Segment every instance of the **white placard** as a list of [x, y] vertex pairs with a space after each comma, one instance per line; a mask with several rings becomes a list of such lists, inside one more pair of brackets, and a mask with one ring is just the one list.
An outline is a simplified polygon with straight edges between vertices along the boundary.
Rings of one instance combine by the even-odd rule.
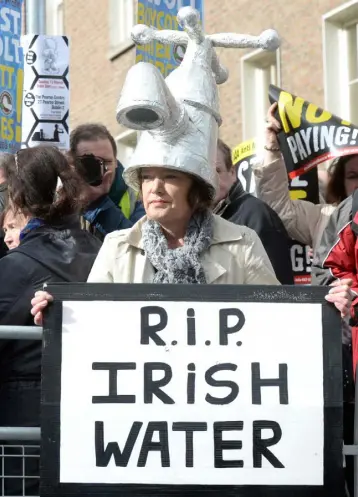
[[[321, 304], [300, 304], [297, 319], [297, 304], [280, 303], [156, 302], [63, 302], [62, 346], [60, 483], [194, 484], [203, 485], [323, 485], [324, 428], [323, 401], [322, 317]], [[158, 346], [150, 338], [148, 344], [141, 344], [141, 330], [149, 306], [161, 307], [162, 316], [152, 313], [148, 319], [149, 326], [155, 326], [167, 315], [167, 326], [156, 334], [167, 346]], [[112, 377], [112, 390], [134, 403], [111, 403], [93, 403], [93, 397], [109, 398], [109, 373], [98, 363], [129, 363], [131, 369], [120, 371]], [[153, 381], [162, 379], [171, 373], [173, 378], [162, 388], [162, 401], [154, 395], [151, 400], [148, 385], [148, 374], [154, 363], [165, 364], [166, 370], [153, 371]], [[177, 423], [202, 423], [196, 426], [206, 430], [193, 432], [193, 454], [186, 450], [186, 432], [173, 430], [184, 426]], [[268, 448], [269, 456], [260, 458], [259, 441], [272, 438], [276, 429], [282, 431], [279, 440]], [[281, 374], [281, 386], [258, 386], [257, 367], [261, 379], [277, 379]], [[106, 457], [116, 443], [119, 448], [117, 466], [113, 457]], [[127, 440], [131, 431], [135, 441], [131, 449]], [[214, 373], [212, 367], [223, 369], [223, 364], [229, 364], [228, 369]], [[152, 441], [152, 450], [146, 451], [145, 439]], [[216, 381], [233, 382], [226, 386], [214, 385]], [[225, 333], [225, 325], [233, 327], [234, 333]], [[220, 400], [229, 396], [232, 401], [224, 405]], [[189, 383], [192, 387], [195, 374], [195, 400]], [[230, 441], [237, 441], [232, 449], [226, 443]], [[226, 336], [228, 345], [219, 345]], [[161, 442], [160, 451], [154, 442]], [[149, 431], [160, 426], [161, 431]], [[195, 345], [187, 344], [195, 339]], [[231, 464], [237, 467], [223, 467]]]
[[69, 135], [68, 131], [69, 113], [69, 52], [68, 39], [61, 36], [27, 35], [21, 38], [24, 51], [24, 82], [23, 105], [22, 141], [24, 147], [31, 147], [41, 145], [53, 145], [61, 149], [69, 149]]

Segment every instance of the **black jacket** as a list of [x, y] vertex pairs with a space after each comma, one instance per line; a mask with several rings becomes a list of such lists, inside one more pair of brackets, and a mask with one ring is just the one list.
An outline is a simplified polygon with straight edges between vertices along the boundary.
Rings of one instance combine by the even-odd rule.
[[290, 240], [282, 222], [277, 214], [264, 202], [243, 190], [241, 183], [239, 181], [234, 184], [225, 200], [224, 199], [214, 211], [225, 219], [238, 225], [242, 225], [250, 228], [255, 231], [260, 238], [263, 245], [269, 257], [277, 278], [281, 283], [289, 285], [294, 284], [291, 260], [290, 255]]
[[[64, 225], [56, 227], [41, 227], [29, 232], [17, 248], [10, 251], [0, 261], [0, 325], [34, 325], [33, 318], [30, 313], [31, 307], [31, 301], [36, 291], [42, 289], [44, 283], [59, 282], [85, 282], [88, 276], [101, 244], [94, 236], [80, 229], [78, 218], [69, 220]], [[36, 380], [40, 378], [41, 342], [9, 340], [0, 342], [0, 383], [10, 379], [25, 379]]]

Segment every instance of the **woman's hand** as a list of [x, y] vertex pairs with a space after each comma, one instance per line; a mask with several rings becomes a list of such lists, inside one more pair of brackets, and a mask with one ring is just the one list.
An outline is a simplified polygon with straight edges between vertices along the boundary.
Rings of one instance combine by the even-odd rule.
[[279, 148], [279, 144], [278, 142], [277, 135], [281, 130], [281, 125], [274, 115], [277, 109], [277, 102], [273, 103], [268, 110], [267, 116], [267, 120], [265, 138], [265, 144], [268, 149], [275, 148]]
[[53, 301], [53, 297], [48, 293], [44, 291], [37, 291], [35, 295], [31, 302], [32, 308], [31, 313], [34, 317], [35, 324], [39, 326], [43, 326], [43, 310], [47, 307], [49, 303]]
[[336, 308], [340, 311], [342, 319], [350, 315], [350, 310], [353, 298], [353, 295], [350, 289], [352, 285], [353, 281], [350, 279], [343, 279], [341, 280], [337, 280], [330, 285], [332, 287], [329, 292], [325, 299], [329, 302], [334, 304]]

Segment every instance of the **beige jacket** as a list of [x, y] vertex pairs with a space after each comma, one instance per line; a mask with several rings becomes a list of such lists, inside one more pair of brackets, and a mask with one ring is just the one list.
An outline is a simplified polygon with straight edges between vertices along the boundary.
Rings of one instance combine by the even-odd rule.
[[291, 200], [288, 187], [287, 174], [285, 164], [280, 153], [277, 159], [268, 164], [257, 164], [254, 168], [254, 172], [256, 183], [256, 189], [258, 197], [269, 205], [280, 217], [290, 237], [300, 242], [310, 246], [315, 250], [320, 241], [323, 232], [330, 216], [336, 207], [329, 204], [314, 204], [310, 202], [302, 200]]
[[[214, 226], [212, 243], [209, 249], [203, 254], [202, 261], [206, 277], [207, 283], [222, 284], [242, 284], [279, 285], [268, 257], [259, 238], [255, 232], [245, 227], [236, 225], [214, 215]], [[106, 237], [88, 279], [89, 282], [144, 283], [152, 283], [154, 275], [153, 267], [147, 258], [143, 249], [141, 227], [147, 218], [144, 217], [130, 229], [113, 232]]]

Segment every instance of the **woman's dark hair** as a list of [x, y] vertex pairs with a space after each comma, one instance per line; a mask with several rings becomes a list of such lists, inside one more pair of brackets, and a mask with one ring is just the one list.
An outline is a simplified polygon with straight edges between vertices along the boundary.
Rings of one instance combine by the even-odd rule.
[[0, 213], [0, 231], [2, 231], [4, 227], [4, 225], [5, 219], [9, 211], [11, 210], [9, 206], [6, 206], [4, 210]]
[[329, 167], [328, 170], [329, 178], [326, 190], [326, 199], [327, 203], [332, 204], [337, 204], [337, 205], [347, 198], [347, 195], [345, 187], [345, 167], [348, 161], [354, 157], [358, 156], [355, 154], [340, 157], [335, 159]]
[[117, 148], [116, 143], [113, 137], [105, 126], [101, 124], [93, 123], [88, 123], [77, 126], [71, 133], [70, 136], [70, 150], [74, 157], [76, 156], [78, 144], [82, 141], [94, 141], [106, 139], [110, 141], [113, 151], [114, 157], [118, 156], [117, 155]]
[[[81, 197], [82, 183], [73, 168], [71, 168], [66, 157], [56, 147], [41, 146], [21, 150], [14, 155], [10, 155], [3, 163], [4, 169], [8, 184], [9, 198], [15, 212], [20, 211], [27, 215], [41, 219], [47, 222], [58, 221], [65, 216], [79, 212], [81, 205]], [[56, 192], [59, 181], [63, 184]]]
[[218, 148], [222, 153], [224, 158], [224, 162], [227, 170], [229, 172], [232, 170], [233, 166], [232, 158], [232, 154], [231, 150], [227, 144], [220, 139], [218, 139]]
[[200, 213], [212, 208], [213, 204], [213, 191], [205, 182], [198, 178], [193, 177], [193, 182], [188, 193], [188, 202], [194, 213]]

